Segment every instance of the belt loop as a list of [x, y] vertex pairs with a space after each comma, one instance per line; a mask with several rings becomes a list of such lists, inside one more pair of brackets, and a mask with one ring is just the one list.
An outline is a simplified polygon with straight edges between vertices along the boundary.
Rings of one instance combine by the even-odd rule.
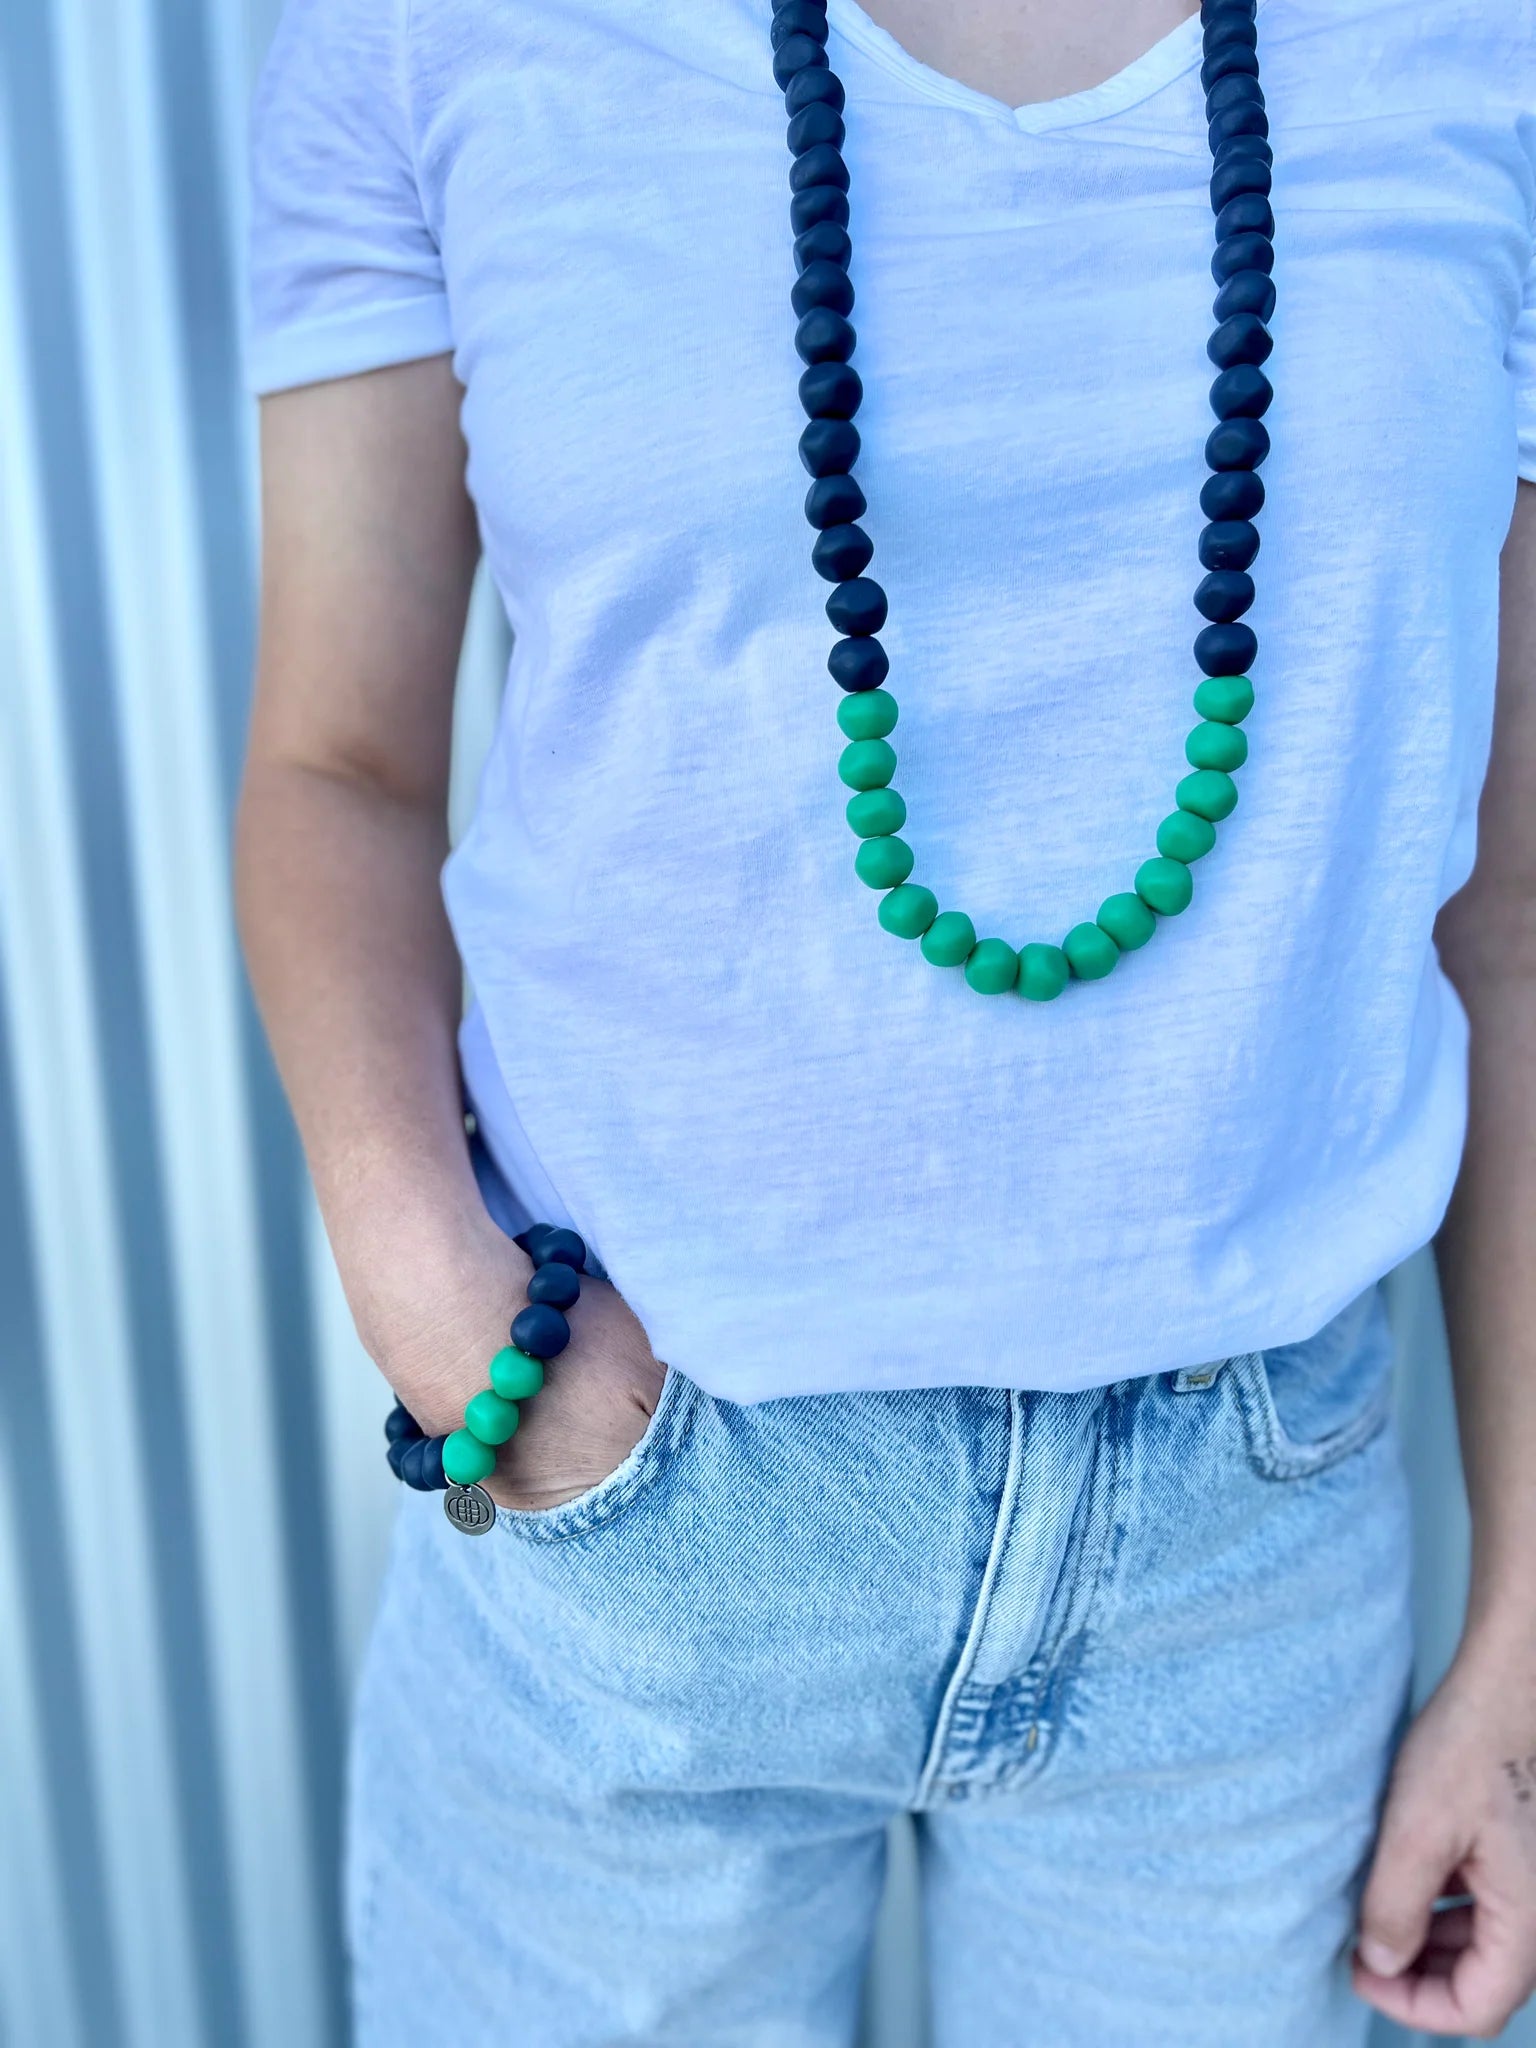
[[1180, 1370], [1173, 1376], [1172, 1391], [1179, 1394], [1207, 1391], [1216, 1384], [1223, 1370], [1231, 1361], [1225, 1358]]

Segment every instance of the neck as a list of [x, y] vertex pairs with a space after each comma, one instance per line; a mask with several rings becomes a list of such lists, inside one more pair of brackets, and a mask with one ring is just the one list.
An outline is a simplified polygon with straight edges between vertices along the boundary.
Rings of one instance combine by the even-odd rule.
[[1185, 0], [864, 0], [864, 11], [921, 62], [944, 75], [1013, 106], [1057, 98], [1098, 84], [1118, 73], [1197, 10]]

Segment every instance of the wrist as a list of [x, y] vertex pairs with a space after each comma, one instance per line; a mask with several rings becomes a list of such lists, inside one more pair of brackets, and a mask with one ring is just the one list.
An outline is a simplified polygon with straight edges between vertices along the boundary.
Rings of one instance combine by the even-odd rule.
[[459, 1374], [485, 1347], [504, 1343], [507, 1321], [521, 1300], [532, 1262], [498, 1227], [477, 1201], [474, 1208], [451, 1209], [413, 1199], [403, 1202], [381, 1200], [373, 1209], [353, 1214], [340, 1230], [329, 1226], [333, 1251], [350, 1310], [364, 1346], [401, 1396]]
[[1455, 1661], [1457, 1667], [1473, 1677], [1486, 1673], [1490, 1683], [1505, 1689], [1518, 1684], [1527, 1697], [1536, 1699], [1536, 1607], [1528, 1587], [1512, 1584], [1496, 1588], [1480, 1588], [1474, 1585]]

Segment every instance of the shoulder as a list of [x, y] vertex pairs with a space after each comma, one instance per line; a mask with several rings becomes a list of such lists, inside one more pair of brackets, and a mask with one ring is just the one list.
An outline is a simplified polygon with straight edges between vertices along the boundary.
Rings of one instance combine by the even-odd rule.
[[1348, 62], [1358, 87], [1413, 78], [1428, 92], [1463, 79], [1479, 78], [1492, 89], [1528, 87], [1536, 76], [1536, 0], [1261, 0], [1260, 36], [1276, 50], [1322, 63]]

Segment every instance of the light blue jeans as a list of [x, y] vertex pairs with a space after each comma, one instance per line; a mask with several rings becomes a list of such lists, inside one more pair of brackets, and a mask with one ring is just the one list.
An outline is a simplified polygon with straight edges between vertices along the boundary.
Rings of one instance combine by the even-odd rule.
[[1375, 1288], [1306, 1344], [1065, 1396], [964, 1388], [729, 1404], [673, 1371], [642, 1443], [596, 1490], [549, 1512], [508, 1513], [475, 1541], [451, 1529], [435, 1496], [405, 1495], [356, 1717], [348, 1888], [359, 2048], [619, 2048], [846, 2048], [853, 2037], [891, 1815], [917, 1815], [935, 2048], [1336, 2048], [1362, 2041], [1367, 2016], [1346, 1987], [1354, 1903], [1409, 1676], [1407, 1502], [1389, 1408], [1390, 1340]]

